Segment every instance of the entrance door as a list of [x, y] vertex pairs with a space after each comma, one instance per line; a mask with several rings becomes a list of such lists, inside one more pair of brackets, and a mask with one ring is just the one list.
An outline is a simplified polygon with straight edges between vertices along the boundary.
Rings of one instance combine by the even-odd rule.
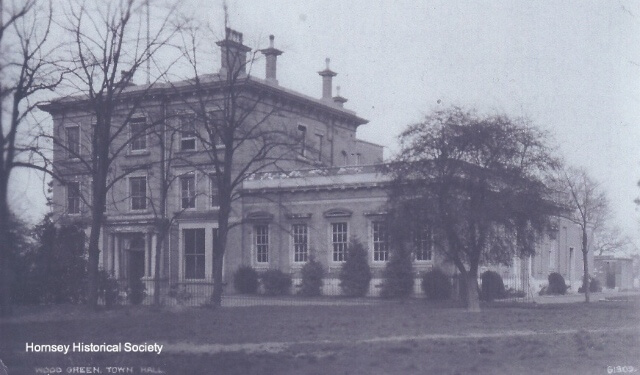
[[143, 234], [135, 234], [131, 239], [129, 244], [127, 277], [130, 287], [133, 282], [141, 279], [145, 274], [145, 242]]
[[615, 288], [616, 284], [615, 271], [615, 265], [609, 262], [607, 262], [606, 271], [606, 284], [607, 288], [611, 289]]

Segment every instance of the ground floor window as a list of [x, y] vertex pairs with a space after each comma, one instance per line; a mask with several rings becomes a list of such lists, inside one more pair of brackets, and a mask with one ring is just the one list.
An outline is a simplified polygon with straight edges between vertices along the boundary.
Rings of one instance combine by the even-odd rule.
[[432, 233], [429, 227], [424, 227], [417, 230], [414, 236], [413, 243], [414, 241], [414, 252], [416, 261], [428, 261], [432, 260], [432, 246], [433, 248]]
[[372, 223], [372, 233], [373, 251], [374, 261], [388, 261], [389, 251], [388, 235], [386, 225], [383, 221], [376, 221]]
[[255, 245], [256, 263], [268, 263], [269, 259], [269, 230], [268, 225], [264, 224], [254, 225], [255, 241]]
[[346, 222], [338, 222], [334, 223], [331, 223], [332, 247], [333, 247], [332, 257], [334, 262], [341, 262], [345, 261], [346, 254], [348, 241], [348, 227]]
[[294, 224], [292, 227], [293, 247], [294, 253], [294, 262], [307, 262], [308, 258], [308, 229], [306, 224]]
[[196, 229], [183, 229], [184, 247], [185, 277], [187, 279], [205, 279], [205, 228], [198, 228]]

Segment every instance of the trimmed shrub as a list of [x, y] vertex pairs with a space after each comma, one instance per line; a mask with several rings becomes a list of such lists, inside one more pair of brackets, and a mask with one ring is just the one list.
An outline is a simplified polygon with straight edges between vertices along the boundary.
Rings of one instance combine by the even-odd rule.
[[118, 303], [119, 287], [118, 283], [113, 274], [109, 273], [104, 270], [100, 270], [98, 274], [98, 291], [100, 296], [104, 299], [106, 308], [110, 308]]
[[548, 294], [561, 295], [565, 295], [567, 288], [567, 286], [564, 279], [561, 274], [554, 272], [549, 275], [548, 278], [549, 286], [548, 284], [547, 292]]
[[501, 276], [497, 272], [493, 271], [485, 271], [481, 276], [482, 285], [481, 286], [481, 298], [486, 301], [493, 301], [493, 300], [502, 298], [506, 295], [504, 284]]
[[421, 286], [428, 300], [445, 300], [451, 298], [451, 286], [450, 277], [439, 268], [434, 268], [423, 275]]
[[256, 294], [258, 290], [258, 274], [255, 269], [249, 266], [240, 266], [235, 273], [233, 279], [235, 289], [238, 293], [243, 294]]
[[142, 303], [146, 294], [145, 291], [146, 287], [140, 278], [132, 280], [131, 284], [129, 288], [128, 298], [130, 303], [134, 305], [138, 305]]
[[322, 293], [323, 278], [325, 273], [323, 268], [321, 264], [312, 257], [311, 257], [309, 261], [304, 265], [301, 271], [302, 276], [302, 280], [301, 289], [298, 293], [304, 296], [320, 296]]
[[412, 294], [413, 290], [414, 280], [411, 253], [399, 247], [396, 251], [392, 252], [389, 262], [387, 263], [383, 272], [383, 277], [384, 281], [382, 286], [381, 295], [384, 298], [402, 298], [407, 297]]
[[340, 286], [344, 295], [351, 297], [357, 297], [366, 295], [368, 291], [370, 281], [372, 277], [370, 268], [368, 262], [368, 258], [367, 251], [361, 243], [357, 239], [352, 239], [348, 246], [345, 261], [339, 273]]
[[263, 273], [261, 276], [262, 283], [264, 288], [265, 294], [270, 295], [282, 295], [289, 294], [292, 283], [291, 276], [277, 269], [270, 269]]

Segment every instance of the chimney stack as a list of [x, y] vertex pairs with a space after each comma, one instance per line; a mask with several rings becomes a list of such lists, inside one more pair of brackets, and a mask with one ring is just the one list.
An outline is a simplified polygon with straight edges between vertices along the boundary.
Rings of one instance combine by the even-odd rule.
[[333, 100], [335, 104], [339, 107], [343, 107], [345, 102], [349, 101], [348, 100], [340, 95], [340, 86], [337, 86], [337, 96], [333, 97]]
[[326, 58], [325, 62], [326, 62], [326, 69], [317, 73], [322, 77], [323, 82], [322, 97], [323, 100], [332, 100], [332, 78], [338, 74], [329, 69], [330, 59]]
[[269, 35], [270, 43], [269, 48], [261, 50], [261, 53], [265, 55], [266, 59], [266, 67], [265, 78], [267, 82], [276, 85], [278, 84], [277, 77], [276, 79], [277, 74], [276, 70], [277, 56], [281, 55], [283, 52], [275, 48], [274, 47], [274, 35]]
[[243, 34], [228, 27], [225, 30], [225, 39], [216, 43], [221, 49], [221, 65], [219, 73], [225, 76], [229, 74], [235, 75], [237, 73], [246, 74], [247, 54], [251, 49], [243, 44]]

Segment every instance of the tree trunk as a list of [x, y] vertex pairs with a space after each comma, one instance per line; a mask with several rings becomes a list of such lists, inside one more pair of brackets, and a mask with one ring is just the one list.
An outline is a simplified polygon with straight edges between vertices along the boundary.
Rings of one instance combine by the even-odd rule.
[[466, 292], [466, 305], [467, 311], [472, 312], [480, 312], [480, 306], [478, 288], [478, 282], [477, 271], [467, 271], [465, 280]]
[[98, 281], [99, 259], [100, 250], [99, 247], [99, 240], [102, 223], [101, 213], [97, 213], [94, 208], [92, 216], [92, 220], [89, 243], [88, 254], [88, 269], [87, 298], [86, 305], [95, 309], [98, 305]]
[[587, 234], [586, 225], [582, 232], [582, 242], [583, 262], [584, 266], [583, 285], [585, 296], [585, 302], [588, 303], [590, 302], [590, 282], [588, 260]]
[[11, 315], [13, 311], [12, 306], [11, 285], [12, 279], [10, 274], [11, 270], [10, 264], [11, 256], [10, 257], [11, 247], [8, 241], [9, 213], [8, 207], [6, 203], [6, 190], [3, 190], [0, 194], [0, 273], [1, 277], [0, 284], [0, 316], [6, 317]]

